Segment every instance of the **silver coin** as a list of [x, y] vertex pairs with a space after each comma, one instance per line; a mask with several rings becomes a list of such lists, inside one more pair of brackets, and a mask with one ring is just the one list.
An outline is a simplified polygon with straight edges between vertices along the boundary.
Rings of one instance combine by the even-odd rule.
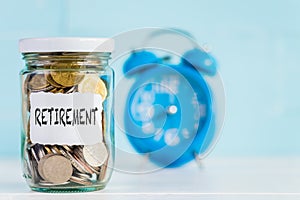
[[52, 154], [48, 154], [42, 158], [38, 164], [38, 169], [41, 175], [43, 176], [44, 180], [55, 184], [59, 184], [67, 182], [71, 177], [73, 172], [73, 169], [70, 160], [64, 157], [64, 156]]
[[30, 162], [31, 166], [31, 173], [33, 182], [36, 183], [39, 181], [39, 177], [37, 173], [37, 163], [33, 160], [28, 161]]
[[85, 179], [89, 181], [91, 177], [90, 175], [78, 172], [74, 172], [73, 175], [74, 176], [78, 177], [82, 179]]
[[100, 166], [104, 164], [108, 157], [108, 152], [106, 147], [104, 143], [102, 142], [103, 143], [98, 143], [94, 145], [85, 145], [83, 148], [83, 155], [86, 162], [90, 165], [94, 167], [96, 167]]
[[62, 183], [53, 183], [46, 181], [41, 180], [39, 183], [39, 185], [44, 186], [54, 186], [65, 185], [71, 183], [69, 181]]
[[34, 93], [35, 92], [43, 92], [41, 91], [45, 92], [49, 91], [55, 88], [54, 86], [50, 85], [44, 88], [38, 89], [30, 89], [30, 92]]
[[46, 155], [42, 157], [41, 156], [40, 162], [38, 162], [37, 170], [39, 175], [40, 175], [41, 178], [45, 180], [46, 179], [43, 173], [43, 163], [47, 158], [51, 156], [49, 153], [48, 155]]
[[69, 152], [64, 150], [64, 149], [60, 147], [59, 149], [62, 155], [68, 159], [69, 159], [71, 163], [78, 171], [82, 173], [86, 173], [84, 169], [83, 168]]
[[30, 169], [31, 178], [33, 182], [34, 183], [38, 182], [39, 178], [37, 172], [37, 162], [31, 153], [31, 151], [29, 152], [28, 150], [29, 167], [30, 165], [29, 169]]
[[75, 92], [77, 87], [72, 87], [66, 90], [65, 91], [66, 95], [67, 94]]
[[76, 167], [80, 172], [85, 173], [89, 173], [85, 168], [83, 165], [83, 163], [79, 161], [79, 160], [76, 156], [71, 154], [71, 153], [67, 151], [66, 153], [70, 159], [71, 161], [72, 159], [72, 165], [74, 161], [74, 165], [75, 163], [77, 164], [73, 166]]
[[26, 97], [23, 97], [22, 104], [22, 114], [23, 124], [22, 122], [24, 132], [28, 139], [30, 139], [30, 129], [29, 127], [31, 126], [28, 126], [29, 120], [29, 113], [27, 109], [28, 108], [27, 105], [27, 101]]
[[73, 156], [76, 160], [79, 164], [80, 162], [80, 164], [83, 168], [85, 172], [86, 173], [93, 174], [93, 172], [89, 166], [77, 156], [74, 154], [73, 155]]
[[31, 174], [30, 166], [27, 160], [28, 159], [24, 159], [24, 165], [23, 163], [24, 171], [24, 175], [25, 173], [27, 177], [27, 175], [31, 176], [32, 172]]
[[81, 156], [83, 151], [83, 146], [78, 146], [73, 150], [76, 152], [80, 154]]
[[39, 158], [39, 160], [46, 155], [45, 154], [45, 153], [42, 146], [38, 146], [40, 147], [37, 147], [37, 154]]
[[32, 176], [32, 172], [30, 160], [31, 153], [30, 150], [27, 149], [25, 150], [26, 154], [26, 158], [24, 159], [25, 165], [25, 174], [27, 171], [27, 175], [30, 177]]
[[34, 148], [32, 148], [30, 149], [31, 153], [31, 154], [37, 163], [39, 160], [39, 159], [36, 153]]
[[92, 185], [92, 182], [90, 181], [88, 181], [84, 179], [78, 177], [72, 176], [70, 179], [70, 181], [81, 185]]
[[108, 159], [101, 167], [100, 174], [97, 179], [103, 181], [105, 179], [108, 166]]
[[96, 168], [91, 166], [84, 160], [83, 155], [83, 153], [78, 149], [80, 148], [76, 148], [74, 151], [74, 157], [76, 157], [76, 158], [85, 168], [88, 173], [93, 174], [93, 173], [98, 174], [100, 173], [99, 170], [95, 169]]

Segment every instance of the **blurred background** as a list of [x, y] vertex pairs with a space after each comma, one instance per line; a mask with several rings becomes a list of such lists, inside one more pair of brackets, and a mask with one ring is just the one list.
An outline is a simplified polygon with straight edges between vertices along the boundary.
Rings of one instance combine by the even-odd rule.
[[121, 32], [144, 27], [175, 27], [189, 31], [198, 40], [199, 44], [209, 48], [218, 61], [226, 92], [226, 116], [222, 136], [210, 157], [273, 157], [278, 156], [291, 157], [300, 155], [300, 94], [299, 90], [300, 60], [300, 28], [299, 24], [300, 14], [300, 0], [283, 0], [267, 1], [255, 0], [249, 1], [229, 0], [225, 1], [209, 0], [183, 0], [173, 1], [169, 0], [161, 1], [157, 0], [147, 1], [143, 0], [113, 1], [91, 0], [31, 0], [23, 1], [12, 0], [1, 2], [0, 13], [0, 57], [1, 61], [0, 86], [1, 95], [0, 102], [0, 135], [1, 139], [0, 152], [0, 158], [20, 158], [20, 131], [21, 109], [19, 72], [23, 66], [21, 55], [18, 51], [18, 39], [29, 37], [75, 36], [84, 37], [111, 37]]

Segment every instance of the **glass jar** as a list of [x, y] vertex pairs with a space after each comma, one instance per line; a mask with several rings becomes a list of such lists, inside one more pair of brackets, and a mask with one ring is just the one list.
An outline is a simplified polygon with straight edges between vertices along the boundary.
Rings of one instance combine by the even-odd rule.
[[114, 77], [114, 72], [107, 64], [114, 44], [112, 39], [98, 38], [34, 38], [20, 40], [19, 47], [25, 61], [25, 68], [20, 72], [22, 88], [22, 114], [21, 147], [23, 175], [31, 189], [35, 191], [46, 192], [91, 191], [103, 189], [109, 180], [112, 172], [114, 160], [114, 123], [112, 119], [112, 112]]

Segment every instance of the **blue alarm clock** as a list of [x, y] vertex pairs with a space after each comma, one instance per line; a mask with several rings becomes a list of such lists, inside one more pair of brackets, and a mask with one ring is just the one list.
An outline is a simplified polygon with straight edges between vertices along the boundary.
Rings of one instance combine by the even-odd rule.
[[[117, 84], [116, 95], [118, 97], [115, 108], [116, 110], [114, 115], [120, 131], [125, 134], [134, 150], [158, 166], [171, 168], [181, 166], [193, 160], [203, 159], [212, 149], [219, 137], [223, 122], [225, 110], [224, 93], [223, 84], [218, 72], [217, 62], [212, 55], [198, 46], [194, 39], [180, 30], [155, 28], [143, 28], [119, 35], [115, 39], [119, 47], [114, 55], [115, 63], [119, 63], [118, 59], [128, 54], [128, 49], [132, 49], [126, 59], [122, 64], [123, 76]], [[134, 154], [118, 146], [119, 151], [130, 157]], [[154, 168], [144, 168], [148, 171]]]
[[156, 57], [154, 53], [145, 50], [133, 52], [129, 58], [124, 64], [123, 71], [127, 78], [134, 78], [135, 81], [128, 94], [124, 115], [125, 129], [128, 138], [131, 144], [137, 152], [147, 154], [150, 160], [156, 164], [163, 167], [178, 167], [194, 159], [196, 155], [202, 154], [206, 151], [214, 137], [214, 117], [212, 103], [213, 99], [209, 87], [196, 67], [202, 71], [211, 75], [214, 75], [216, 71], [216, 63], [214, 59], [204, 51], [198, 49], [194, 49], [185, 53], [180, 64], [174, 65], [166, 63], [160, 58]]

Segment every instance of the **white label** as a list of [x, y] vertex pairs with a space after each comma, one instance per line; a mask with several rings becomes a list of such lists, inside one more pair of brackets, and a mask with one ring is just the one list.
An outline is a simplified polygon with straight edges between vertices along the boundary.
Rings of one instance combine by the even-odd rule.
[[102, 100], [101, 95], [90, 93], [72, 93], [68, 94], [39, 92], [37, 93], [30, 93], [30, 100], [31, 104], [30, 113], [30, 138], [33, 143], [47, 144], [54, 145], [52, 144], [65, 145], [92, 145], [102, 141]]

